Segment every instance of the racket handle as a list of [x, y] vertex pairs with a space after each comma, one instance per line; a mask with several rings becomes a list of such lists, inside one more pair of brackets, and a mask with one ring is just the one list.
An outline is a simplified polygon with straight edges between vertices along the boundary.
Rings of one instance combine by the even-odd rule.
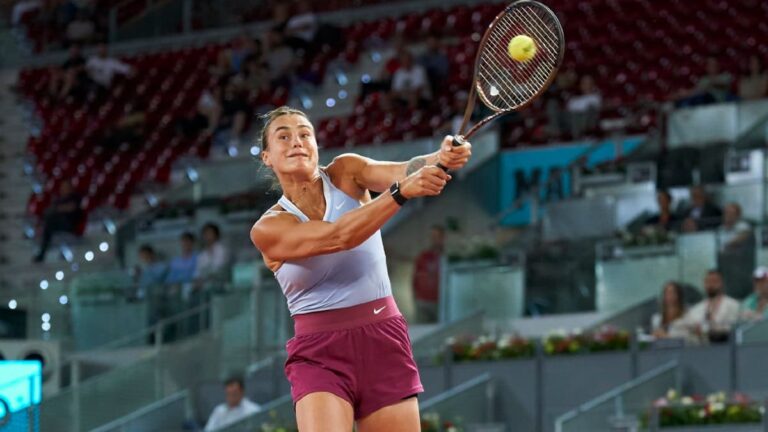
[[[462, 135], [456, 135], [452, 137], [452, 146], [456, 147], [462, 145], [466, 143], [466, 141]], [[438, 163], [437, 166], [447, 173], [448, 169], [448, 168], [444, 166], [440, 163]]]

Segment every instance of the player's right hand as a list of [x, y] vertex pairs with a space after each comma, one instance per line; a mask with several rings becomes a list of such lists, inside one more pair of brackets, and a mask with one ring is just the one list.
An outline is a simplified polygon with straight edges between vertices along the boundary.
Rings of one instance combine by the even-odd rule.
[[447, 183], [452, 177], [443, 170], [436, 166], [426, 166], [421, 168], [404, 179], [400, 184], [400, 189], [401, 193], [404, 197], [409, 199], [418, 197], [431, 196], [435, 196], [440, 194]]

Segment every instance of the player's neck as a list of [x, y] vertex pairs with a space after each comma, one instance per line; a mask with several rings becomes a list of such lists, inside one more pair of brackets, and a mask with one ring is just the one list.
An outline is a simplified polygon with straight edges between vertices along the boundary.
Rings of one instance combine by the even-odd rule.
[[316, 172], [309, 177], [301, 176], [291, 176], [281, 179], [281, 185], [284, 195], [292, 202], [298, 205], [298, 203], [306, 200], [319, 190], [321, 196], [323, 191], [322, 180], [319, 172]]

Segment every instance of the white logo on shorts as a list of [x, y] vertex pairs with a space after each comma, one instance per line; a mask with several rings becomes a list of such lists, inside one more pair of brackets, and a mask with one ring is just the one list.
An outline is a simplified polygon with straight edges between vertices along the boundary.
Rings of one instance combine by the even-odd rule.
[[373, 311], [374, 313], [374, 314], [378, 315], [381, 311], [387, 307], [388, 306], [384, 306], [380, 308], [376, 309], [375, 307]]

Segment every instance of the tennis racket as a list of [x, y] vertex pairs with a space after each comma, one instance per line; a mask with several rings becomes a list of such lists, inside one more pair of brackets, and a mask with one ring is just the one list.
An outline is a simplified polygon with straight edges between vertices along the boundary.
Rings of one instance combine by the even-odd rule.
[[[539, 2], [530, 0], [520, 0], [511, 4], [498, 14], [485, 32], [477, 51], [471, 88], [461, 127], [453, 141], [454, 146], [461, 145], [481, 128], [505, 114], [525, 108], [546, 90], [554, 79], [562, 62], [565, 46], [563, 30], [558, 19], [551, 9]], [[524, 34], [533, 39], [537, 51], [533, 57], [525, 61], [516, 61], [511, 58], [508, 51], [508, 46], [513, 37]], [[478, 98], [494, 113], [466, 130]]]

